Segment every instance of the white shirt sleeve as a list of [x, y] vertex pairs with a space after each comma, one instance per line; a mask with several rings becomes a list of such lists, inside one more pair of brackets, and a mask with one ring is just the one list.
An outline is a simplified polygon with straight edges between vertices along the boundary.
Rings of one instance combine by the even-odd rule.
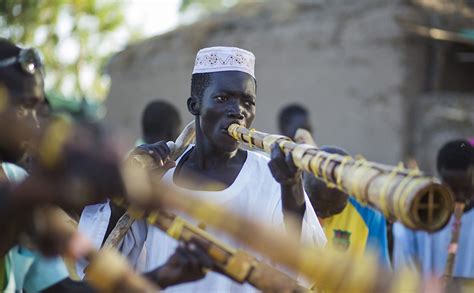
[[[101, 203], [87, 206], [83, 209], [79, 222], [78, 227], [78, 231], [82, 233], [91, 241], [93, 245], [96, 249], [100, 249], [102, 243], [107, 229], [111, 213], [110, 207], [108, 202]], [[83, 279], [85, 275], [83, 270], [87, 267], [88, 263], [85, 259], [81, 259], [76, 262], [76, 271], [79, 277]]]

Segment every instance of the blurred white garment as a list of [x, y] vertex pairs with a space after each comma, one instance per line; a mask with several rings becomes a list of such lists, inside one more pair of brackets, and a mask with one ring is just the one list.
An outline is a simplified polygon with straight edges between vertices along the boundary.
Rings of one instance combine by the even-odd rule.
[[[86, 206], [81, 215], [78, 227], [78, 230], [86, 236], [98, 250], [100, 249], [105, 236], [111, 215], [111, 209], [108, 200], [107, 202]], [[142, 252], [147, 233], [147, 225], [142, 221], [135, 221], [117, 248], [122, 254], [126, 256], [131, 266], [132, 266], [139, 271], [143, 271], [145, 263]], [[75, 263], [78, 276], [82, 279], [84, 278], [84, 269], [87, 267], [88, 263], [84, 258]]]

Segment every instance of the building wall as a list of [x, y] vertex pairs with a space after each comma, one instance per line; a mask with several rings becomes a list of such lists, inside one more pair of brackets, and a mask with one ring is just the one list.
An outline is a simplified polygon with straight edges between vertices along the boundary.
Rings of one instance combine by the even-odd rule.
[[471, 94], [453, 94], [446, 93], [442, 94], [427, 94], [419, 98], [420, 107], [419, 107], [421, 115], [418, 115], [416, 130], [416, 146], [415, 156], [419, 161], [421, 169], [435, 174], [436, 166], [436, 157], [439, 149], [449, 140], [464, 138], [474, 138], [474, 96]]
[[393, 164], [400, 160], [405, 147], [406, 115], [406, 100], [412, 90], [406, 86], [407, 80], [416, 68], [408, 67], [405, 55], [410, 44], [406, 42], [406, 37], [395, 21], [400, 1], [382, 0], [361, 0], [355, 1], [334, 0], [330, 1], [301, 1], [299, 5], [290, 2], [243, 5], [223, 15], [214, 16], [188, 27], [183, 27], [167, 34], [149, 39], [130, 47], [113, 58], [108, 69], [112, 80], [110, 94], [107, 101], [107, 122], [126, 130], [135, 137], [139, 137], [139, 122], [142, 109], [151, 100], [157, 98], [169, 100], [180, 109], [184, 122], [192, 119], [186, 109], [186, 100], [189, 95], [190, 80], [195, 54], [199, 48], [215, 45], [237, 46], [253, 51], [256, 56], [256, 74], [258, 82], [256, 129], [268, 132], [277, 132], [276, 115], [282, 106], [291, 102], [298, 102], [307, 106], [311, 112], [316, 141], [319, 145], [330, 144], [343, 147], [353, 154], [362, 154], [370, 160]]

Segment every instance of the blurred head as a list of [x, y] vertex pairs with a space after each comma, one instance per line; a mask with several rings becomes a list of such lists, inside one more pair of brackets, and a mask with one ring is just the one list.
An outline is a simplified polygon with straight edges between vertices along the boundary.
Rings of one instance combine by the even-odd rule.
[[474, 171], [474, 147], [466, 140], [460, 139], [447, 142], [438, 152], [437, 161], [437, 169], [442, 181], [450, 187], [454, 193], [456, 200], [466, 202], [473, 199]]
[[198, 51], [191, 81], [191, 96], [188, 100], [187, 106], [190, 113], [196, 117], [196, 143], [208, 144], [213, 148], [227, 152], [237, 151], [238, 144], [227, 132], [228, 125], [235, 123], [249, 127], [254, 120], [256, 107], [256, 80], [254, 76], [254, 68], [255, 56], [250, 52], [242, 49], [230, 47], [211, 47]]
[[0, 39], [0, 84], [5, 90], [10, 103], [15, 106], [27, 109], [35, 109], [36, 105], [43, 103], [44, 99], [43, 65], [39, 56], [35, 50], [31, 49], [23, 49], [4, 39]]
[[278, 119], [279, 130], [281, 134], [294, 139], [295, 134], [297, 129], [301, 128], [309, 131], [310, 133], [312, 130], [308, 112], [303, 106], [296, 104], [290, 104], [281, 109], [279, 114]]
[[145, 143], [153, 143], [159, 141], [174, 141], [179, 134], [181, 123], [180, 114], [174, 106], [164, 101], [151, 101], [145, 108], [142, 115], [142, 132]]
[[[304, 188], [308, 195], [312, 205], [318, 217], [323, 218], [327, 218], [340, 213], [344, 209], [347, 204], [348, 198], [347, 194], [335, 188], [328, 188], [323, 181], [308, 173], [304, 173]], [[340, 148], [332, 146], [324, 146], [319, 149], [328, 153], [337, 154], [344, 156], [349, 155], [346, 151]]]
[[[39, 128], [39, 122], [36, 111], [38, 105], [44, 104], [44, 95], [43, 66], [39, 57], [36, 51], [31, 49], [22, 49], [7, 40], [0, 38], [0, 99], [4, 99], [5, 104], [12, 106], [17, 113], [17, 117]], [[5, 153], [1, 154], [1, 159], [6, 161], [17, 162], [23, 154], [20, 150], [17, 154], [9, 154]]]

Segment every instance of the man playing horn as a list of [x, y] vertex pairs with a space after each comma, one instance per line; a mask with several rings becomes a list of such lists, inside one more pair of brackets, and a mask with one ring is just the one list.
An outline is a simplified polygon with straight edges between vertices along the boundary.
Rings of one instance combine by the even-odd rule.
[[[395, 270], [404, 266], [416, 267], [426, 276], [434, 275], [439, 276], [448, 273], [449, 277], [474, 279], [474, 256], [472, 244], [474, 240], [473, 226], [474, 222], [474, 199], [473, 195], [474, 181], [474, 148], [467, 140], [457, 139], [446, 143], [438, 152], [437, 163], [437, 169], [442, 181], [450, 187], [454, 193], [457, 204], [462, 204], [463, 207], [459, 213], [459, 220], [454, 214], [448, 224], [440, 231], [430, 234], [426, 232], [410, 230], [399, 223], [394, 223], [394, 252], [393, 257]], [[450, 271], [446, 273], [447, 262], [450, 253], [456, 255]], [[457, 230], [459, 241], [451, 242], [453, 229]]]
[[[254, 73], [255, 58], [252, 52], [232, 47], [212, 47], [200, 50], [197, 55], [191, 82], [191, 96], [187, 101], [187, 109], [195, 117], [196, 133], [196, 145], [191, 145], [177, 161], [175, 168], [170, 161], [170, 151], [165, 142], [139, 146], [136, 152], [150, 154], [158, 165], [172, 167], [163, 176], [163, 181], [188, 194], [216, 203], [241, 215], [269, 224], [284, 231], [290, 227], [290, 218], [297, 218], [301, 240], [309, 244], [323, 246], [326, 239], [313, 209], [303, 189], [301, 174], [294, 165], [291, 156], [285, 156], [279, 147], [275, 145], [270, 159], [254, 152], [239, 149], [239, 143], [228, 134], [227, 129], [233, 122], [249, 128], [255, 118], [257, 85]], [[173, 250], [177, 243], [162, 232], [156, 229], [149, 228], [146, 245], [149, 249], [147, 256], [147, 269], [152, 269], [162, 262]], [[248, 286], [244, 287], [218, 274], [210, 273], [204, 280], [175, 288], [182, 291], [223, 292], [251, 290]], [[237, 248], [242, 246], [223, 235], [218, 236]]]

